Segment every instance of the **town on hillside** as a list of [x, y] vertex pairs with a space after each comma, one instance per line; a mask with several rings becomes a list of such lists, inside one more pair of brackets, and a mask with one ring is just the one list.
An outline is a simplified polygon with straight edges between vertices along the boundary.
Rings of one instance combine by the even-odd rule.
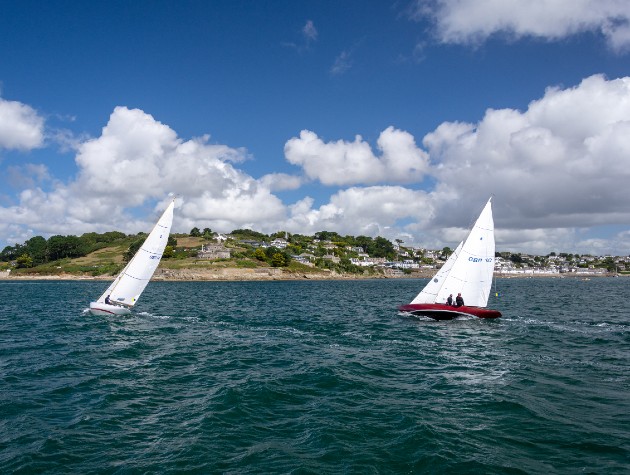
[[[438, 250], [406, 245], [401, 239], [390, 240], [380, 237], [341, 235], [335, 232], [321, 231], [311, 236], [280, 231], [269, 235], [248, 229], [237, 229], [228, 234], [214, 232], [208, 228], [201, 230], [195, 227], [188, 234], [171, 234], [162, 259], [165, 266], [176, 261], [181, 266], [217, 261], [240, 267], [268, 266], [297, 270], [310, 268], [348, 274], [400, 276], [439, 269], [453, 251], [449, 246]], [[104, 233], [87, 233], [80, 236], [53, 236], [47, 239], [41, 236], [35, 236], [24, 243], [5, 247], [0, 254], [0, 272], [45, 273], [63, 272], [88, 273], [95, 276], [118, 272], [141, 246], [147, 234], [129, 235], [115, 231]], [[630, 273], [630, 256], [596, 256], [553, 252], [544, 256], [507, 252], [496, 252], [495, 271], [496, 275], [614, 275]]]

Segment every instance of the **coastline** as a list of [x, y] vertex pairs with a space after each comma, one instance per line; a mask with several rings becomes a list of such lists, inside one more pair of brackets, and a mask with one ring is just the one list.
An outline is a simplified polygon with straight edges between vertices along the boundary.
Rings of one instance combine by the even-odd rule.
[[[345, 274], [323, 270], [319, 272], [308, 272], [290, 271], [280, 268], [249, 268], [243, 269], [230, 267], [214, 269], [178, 269], [158, 268], [151, 281], [193, 282], [202, 281], [261, 281], [320, 280], [355, 280], [378, 279], [409, 279], [430, 278], [435, 274], [435, 269], [429, 269], [417, 271], [407, 274], [390, 273], [371, 275]], [[62, 280], [111, 281], [115, 276], [108, 275], [90, 276], [92, 275], [63, 273], [44, 275], [36, 274], [12, 274], [5, 271], [0, 273], [0, 281]], [[515, 274], [495, 273], [494, 277], [499, 279], [550, 278], [588, 279], [592, 278], [621, 277], [626, 277], [620, 274], [584, 273], [565, 273], [561, 274], [553, 273], [519, 273]]]

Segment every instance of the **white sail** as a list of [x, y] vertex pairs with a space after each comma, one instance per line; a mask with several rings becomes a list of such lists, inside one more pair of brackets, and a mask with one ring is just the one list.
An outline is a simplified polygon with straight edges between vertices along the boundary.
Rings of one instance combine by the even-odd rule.
[[159, 263], [168, 240], [173, 219], [174, 199], [166, 209], [157, 223], [140, 248], [127, 265], [98, 300], [97, 303], [104, 303], [108, 294], [111, 301], [131, 307], [135, 305], [141, 294], [150, 280]]
[[491, 288], [494, 269], [495, 253], [494, 225], [490, 198], [485, 206], [466, 239], [450, 257], [456, 256], [451, 263], [450, 258], [429, 283], [411, 303], [444, 303], [451, 293], [454, 297], [460, 292], [467, 306], [486, 307]]
[[438, 302], [437, 298], [441, 288], [446, 281], [446, 278], [449, 274], [460, 252], [463, 245], [463, 240], [443, 265], [411, 303], [414, 304], [425, 303], [445, 303], [445, 300], [441, 302]]

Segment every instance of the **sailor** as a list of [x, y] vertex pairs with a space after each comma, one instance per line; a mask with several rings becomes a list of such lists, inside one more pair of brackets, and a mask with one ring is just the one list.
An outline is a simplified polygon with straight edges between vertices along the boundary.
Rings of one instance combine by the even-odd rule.
[[453, 297], [451, 293], [446, 300], [446, 305], [451, 306], [453, 305]]
[[464, 306], [464, 300], [460, 293], [459, 292], [455, 300], [456, 304], [455, 306], [457, 307]]
[[110, 295], [107, 295], [105, 299], [105, 304], [112, 305], [112, 302], [110, 300]]

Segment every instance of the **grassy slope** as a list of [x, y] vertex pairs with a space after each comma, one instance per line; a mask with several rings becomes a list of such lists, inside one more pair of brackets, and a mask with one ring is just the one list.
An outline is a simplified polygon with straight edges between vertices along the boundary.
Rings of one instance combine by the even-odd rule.
[[[131, 238], [101, 249], [80, 258], [72, 259], [64, 259], [28, 269], [13, 269], [12, 274], [17, 275], [51, 275], [68, 274], [92, 276], [109, 275], [115, 275], [124, 267], [123, 255], [135, 238]], [[212, 261], [195, 258], [172, 258], [161, 260], [159, 267], [169, 269], [190, 269], [245, 268], [270, 267], [267, 263], [251, 259], [238, 258], [214, 260]], [[203, 237], [177, 236], [177, 249], [200, 249], [202, 244], [207, 242]], [[307, 273], [321, 271], [292, 261], [288, 269], [289, 271]]]

